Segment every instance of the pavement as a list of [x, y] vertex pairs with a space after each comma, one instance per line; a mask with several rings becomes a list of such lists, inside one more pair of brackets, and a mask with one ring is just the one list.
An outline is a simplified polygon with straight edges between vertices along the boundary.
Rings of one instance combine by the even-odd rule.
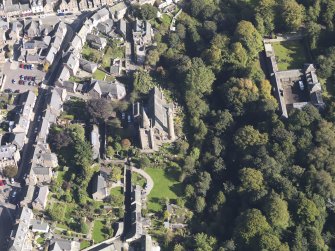
[[144, 170], [136, 168], [137, 167], [131, 166], [131, 171], [139, 174], [145, 178], [146, 180], [146, 186], [144, 190], [145, 190], [146, 195], [149, 195], [154, 186], [154, 183], [150, 175], [145, 172]]

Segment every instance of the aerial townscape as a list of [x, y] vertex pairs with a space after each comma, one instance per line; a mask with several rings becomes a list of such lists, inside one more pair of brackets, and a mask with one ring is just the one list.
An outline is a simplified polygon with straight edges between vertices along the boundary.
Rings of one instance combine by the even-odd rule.
[[0, 0], [0, 251], [276, 251], [335, 250], [335, 0], [220, 0]]

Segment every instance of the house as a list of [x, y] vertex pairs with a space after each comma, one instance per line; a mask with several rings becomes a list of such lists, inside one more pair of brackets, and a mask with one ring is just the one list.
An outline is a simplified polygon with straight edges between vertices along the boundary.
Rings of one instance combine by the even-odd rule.
[[[79, 57], [72, 52], [73, 53], [67, 53], [69, 54], [65, 56], [64, 61], [64, 66], [66, 66], [67, 67], [70, 74], [72, 76], [76, 75], [77, 71], [78, 73], [79, 65]], [[67, 78], [66, 80], [68, 80]]]
[[106, 21], [98, 24], [97, 26], [97, 30], [101, 33], [107, 35], [112, 31], [114, 23], [112, 19], [107, 19]]
[[32, 243], [33, 237], [31, 232], [30, 231], [30, 223], [33, 218], [33, 214], [32, 210], [27, 207], [22, 207], [24, 208], [20, 208], [19, 217], [16, 221], [15, 224], [13, 232], [11, 236], [11, 238], [9, 246], [10, 246], [9, 251], [11, 251], [33, 250], [32, 247]]
[[29, 175], [28, 180], [29, 180], [29, 184], [36, 184], [41, 183], [41, 184], [45, 183], [47, 184], [51, 183], [52, 177], [52, 169], [47, 167], [39, 166], [35, 166], [30, 170], [32, 170]]
[[53, 46], [52, 45], [49, 49], [47, 54], [45, 58], [45, 63], [49, 64], [47, 65], [52, 65], [53, 62], [56, 55], [58, 51], [58, 49]]
[[58, 77], [56, 81], [56, 85], [63, 85], [61, 84], [65, 81], [68, 81], [69, 80], [71, 75], [69, 69], [64, 64], [61, 68], [61, 70]]
[[65, 1], [67, 0], [61, 0], [59, 7], [58, 5], [57, 13], [62, 13], [73, 12], [77, 12], [78, 10], [78, 5], [76, 0], [71, 0]]
[[107, 44], [107, 39], [105, 38], [100, 37], [91, 33], [89, 33], [86, 38], [87, 42], [91, 47], [96, 49], [101, 50], [105, 48]]
[[313, 64], [305, 64], [304, 68], [304, 72], [309, 91], [310, 95], [311, 103], [316, 107], [322, 110], [325, 106], [325, 104], [322, 97], [322, 90], [320, 82], [319, 82], [316, 74], [316, 70]]
[[10, 136], [10, 142], [17, 147], [18, 150], [21, 150], [24, 146], [27, 141], [26, 135], [23, 131], [23, 133], [12, 133]]
[[151, 25], [148, 21], [144, 21], [136, 19], [135, 23], [134, 21], [133, 31], [132, 36], [133, 34], [133, 46], [136, 62], [139, 64], [144, 64], [145, 59], [146, 55], [146, 47], [152, 44], [153, 35], [153, 31]]
[[89, 7], [87, 1], [88, 0], [78, 0], [78, 7], [80, 11], [84, 11], [89, 9]]
[[38, 210], [40, 211], [45, 209], [47, 204], [48, 197], [49, 191], [48, 186], [44, 186], [40, 187], [37, 187], [38, 191], [38, 195], [37, 196], [34, 200], [32, 204], [32, 206], [34, 210]]
[[33, 14], [43, 13], [44, 11], [43, 3], [42, 0], [32, 0], [31, 5], [31, 9]]
[[93, 125], [93, 128], [91, 132], [91, 138], [90, 136], [91, 141], [93, 156], [93, 158], [94, 160], [99, 158], [100, 154], [100, 140], [99, 129], [97, 125]]
[[76, 52], [77, 53], [79, 53], [81, 50], [83, 46], [83, 43], [81, 38], [77, 35], [75, 35], [72, 40], [70, 44], [70, 50], [72, 50]]
[[93, 27], [97, 27], [98, 24], [104, 22], [109, 19], [110, 13], [107, 8], [104, 8], [99, 10], [89, 19], [92, 21]]
[[25, 35], [29, 38], [39, 37], [41, 35], [40, 28], [40, 22], [32, 20], [31, 20], [25, 24], [25, 29], [24, 27]]
[[98, 66], [97, 64], [89, 61], [82, 58], [80, 58], [79, 61], [79, 65], [80, 69], [81, 69], [89, 73], [93, 73], [97, 70]]
[[127, 9], [127, 5], [122, 1], [114, 5], [109, 8], [109, 12], [111, 13], [113, 19], [117, 21], [121, 19], [125, 16]]
[[92, 198], [97, 201], [101, 201], [107, 197], [108, 195], [107, 184], [104, 178], [101, 174], [94, 176], [93, 185], [93, 189]]
[[18, 147], [13, 144], [10, 144], [6, 145], [0, 146], [0, 171], [7, 166], [13, 166], [17, 167], [17, 163], [20, 159], [20, 155], [18, 149], [16, 148]]
[[157, 151], [159, 147], [165, 142], [170, 142], [175, 140], [174, 123], [173, 119], [174, 115], [174, 111], [173, 104], [167, 103], [163, 94], [156, 86], [150, 93], [150, 98], [148, 106], [145, 108], [138, 103], [133, 106], [134, 118], [139, 118], [140, 129], [139, 130], [141, 145], [142, 150], [147, 151]]
[[68, 93], [72, 93], [73, 94], [77, 92], [76, 89], [77, 91], [78, 84], [75, 82], [68, 81], [64, 81], [61, 85], [57, 85], [60, 87], [65, 89]]
[[9, 34], [9, 37], [14, 40], [21, 38], [19, 37], [23, 35], [23, 24], [19, 21], [13, 21], [15, 22], [11, 23], [11, 30]]
[[113, 100], [119, 100], [123, 99], [126, 95], [126, 90], [124, 85], [116, 80], [112, 81], [113, 82], [108, 82], [96, 80], [92, 80], [88, 90], [87, 93], [93, 98], [103, 98], [101, 97], [107, 98]]
[[32, 232], [37, 233], [35, 232], [40, 233], [48, 233], [50, 228], [49, 227], [49, 226], [47, 222], [44, 222], [40, 220], [33, 219], [32, 218], [31, 223]]
[[44, 13], [50, 13], [54, 12], [54, 10], [58, 1], [54, 0], [44, 0], [44, 5], [43, 10], [44, 8]]
[[53, 238], [50, 242], [49, 249], [49, 251], [79, 251], [80, 249], [80, 244], [79, 242], [62, 239], [57, 239]]
[[122, 67], [122, 63], [121, 59], [117, 58], [115, 60], [114, 58], [112, 65], [110, 67], [110, 74], [114, 76], [119, 76], [121, 75]]
[[131, 197], [131, 211], [132, 209], [131, 216], [131, 228], [126, 237], [126, 242], [131, 242], [135, 240], [137, 240], [141, 237], [143, 233], [142, 220], [142, 201], [141, 196], [142, 190], [140, 186], [136, 185], [137, 186], [132, 186]]
[[125, 40], [127, 33], [127, 24], [125, 20], [123, 19], [119, 20], [119, 21], [117, 25], [117, 30], [116, 28], [117, 33], [123, 37]]

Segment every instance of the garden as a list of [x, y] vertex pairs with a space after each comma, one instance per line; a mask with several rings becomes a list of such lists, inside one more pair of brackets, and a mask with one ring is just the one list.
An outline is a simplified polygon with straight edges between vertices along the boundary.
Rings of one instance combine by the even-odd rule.
[[278, 66], [278, 70], [281, 71], [293, 69], [301, 69], [305, 63], [308, 63], [307, 51], [305, 46], [303, 40], [293, 40], [291, 41], [278, 42], [272, 43], [272, 45], [275, 52], [275, 53]]

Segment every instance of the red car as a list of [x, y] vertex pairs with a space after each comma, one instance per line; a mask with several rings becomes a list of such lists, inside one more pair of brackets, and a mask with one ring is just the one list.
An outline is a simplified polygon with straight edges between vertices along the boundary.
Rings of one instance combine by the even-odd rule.
[[5, 182], [2, 180], [0, 180], [0, 187], [5, 185]]
[[24, 68], [24, 64], [20, 64], [20, 68]]

